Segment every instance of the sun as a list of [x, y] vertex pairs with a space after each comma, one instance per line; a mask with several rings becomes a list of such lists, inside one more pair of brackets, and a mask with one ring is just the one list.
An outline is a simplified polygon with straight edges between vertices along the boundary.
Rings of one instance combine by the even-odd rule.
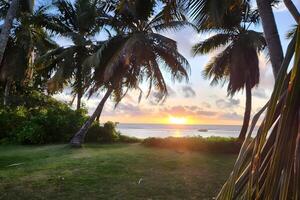
[[187, 119], [183, 117], [169, 117], [169, 123], [172, 124], [181, 124], [179, 125], [183, 124], [186, 124], [187, 123]]

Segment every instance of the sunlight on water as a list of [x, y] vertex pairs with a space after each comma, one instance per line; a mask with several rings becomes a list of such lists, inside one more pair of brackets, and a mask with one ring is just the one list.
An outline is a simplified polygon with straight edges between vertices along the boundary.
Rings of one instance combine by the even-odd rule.
[[182, 137], [181, 131], [179, 130], [175, 130], [175, 135], [174, 133], [173, 137]]
[[[124, 124], [120, 123], [117, 128], [121, 133], [125, 135], [132, 136], [140, 138], [155, 137], [159, 137], [163, 138], [172, 136], [173, 137], [198, 136], [207, 137], [213, 136], [228, 137], [238, 137], [241, 126], [229, 125], [187, 125], [171, 124], [173, 125], [167, 124]], [[208, 130], [204, 132], [200, 130]]]

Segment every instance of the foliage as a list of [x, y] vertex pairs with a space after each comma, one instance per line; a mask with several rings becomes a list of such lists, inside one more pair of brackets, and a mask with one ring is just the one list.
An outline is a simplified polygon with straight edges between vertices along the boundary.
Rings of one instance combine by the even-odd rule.
[[235, 138], [212, 137], [205, 138], [198, 136], [200, 137], [184, 137], [176, 138], [178, 137], [158, 138], [148, 138], [143, 140], [142, 144], [149, 147], [171, 148], [172, 149], [183, 149], [188, 150], [205, 152], [214, 153], [238, 153], [241, 145]]
[[103, 12], [102, 8], [97, 6], [97, 1], [91, 0], [76, 0], [75, 2], [71, 2], [63, 0], [59, 0], [54, 3], [54, 6], [57, 11], [47, 15], [41, 23], [50, 31], [57, 36], [62, 36], [71, 40], [72, 44], [67, 47], [58, 47], [38, 58], [36, 64], [40, 66], [42, 72], [49, 74], [51, 78], [48, 83], [48, 90], [53, 93], [62, 90], [67, 85], [71, 87], [74, 98], [77, 96], [77, 109], [81, 108], [81, 99], [85, 93], [89, 85], [88, 82], [91, 77], [91, 68], [85, 67], [82, 65], [85, 59], [95, 51], [95, 37], [101, 29], [103, 24], [103, 21], [108, 20], [108, 16]]
[[4, 55], [3, 61], [0, 65], [0, 81], [4, 83], [8, 80], [17, 84], [22, 84], [26, 85], [33, 84], [36, 82], [41, 81], [41, 74], [38, 74], [33, 64], [37, 57], [44, 54], [48, 51], [52, 49], [57, 47], [57, 45], [50, 37], [48, 33], [39, 22], [43, 18], [45, 17], [47, 11], [47, 7], [41, 6], [35, 10], [31, 13], [25, 12], [20, 12], [17, 17], [16, 21], [13, 25], [7, 46], [5, 50]]
[[[232, 96], [241, 90], [246, 89], [246, 104], [243, 125], [239, 136], [240, 140], [244, 140], [249, 124], [251, 112], [251, 89], [259, 84], [260, 75], [259, 68], [259, 59], [258, 54], [264, 50], [266, 46], [266, 42], [263, 34], [249, 29], [252, 23], [256, 23], [256, 13], [251, 10], [251, 6], [248, 1], [226, 0], [221, 7], [226, 5], [227, 7], [221, 8], [229, 11], [230, 12], [218, 13], [218, 21], [216, 17], [210, 18], [212, 10], [208, 9], [204, 9], [203, 13], [209, 21], [202, 21], [202, 24], [199, 24], [199, 31], [204, 32], [210, 32], [214, 30], [215, 34], [193, 46], [193, 50], [194, 54], [206, 54], [215, 52], [217, 50], [222, 50], [215, 55], [210, 60], [203, 71], [203, 76], [211, 81], [211, 85], [221, 84], [222, 86], [228, 82], [227, 91], [229, 96]], [[215, 10], [218, 3], [214, 1], [203, 1], [204, 5], [209, 7], [213, 5]]]
[[72, 135], [83, 123], [86, 119], [86, 111], [84, 110], [73, 111], [68, 105], [59, 102], [50, 97], [37, 93], [33, 93], [32, 96], [27, 96], [27, 100], [33, 103], [12, 107], [0, 107], [0, 141], [2, 142], [26, 144], [36, 144], [59, 143], [68, 142]]
[[[99, 43], [97, 52], [85, 61], [86, 66], [93, 66], [94, 70], [90, 93], [92, 94], [100, 89], [110, 87], [114, 88], [113, 95], [113, 99], [118, 103], [126, 95], [129, 90], [133, 89], [140, 90], [140, 83], [148, 84], [147, 97], [153, 88], [161, 94], [159, 100], [163, 100], [168, 94], [167, 88], [163, 74], [163, 69], [169, 73], [172, 79], [180, 81], [184, 79], [188, 80], [189, 65], [188, 61], [178, 52], [176, 41], [173, 40], [160, 34], [159, 31], [176, 30], [190, 24], [182, 17], [180, 17], [172, 11], [173, 15], [169, 13], [167, 22], [165, 18], [166, 10], [161, 11], [156, 15], [152, 12], [156, 7], [154, 1], [149, 0], [143, 1], [137, 0], [136, 2], [132, 1], [120, 1], [115, 10], [113, 23], [110, 25], [116, 34], [112, 35], [105, 41]], [[141, 8], [144, 12], [139, 12]], [[143, 52], [138, 50], [143, 48]]]
[[103, 124], [105, 125], [101, 126], [98, 122], [94, 122], [93, 124], [90, 128], [87, 134], [87, 136], [85, 140], [88, 143], [109, 143], [118, 142], [131, 143], [135, 143], [140, 142], [140, 140], [136, 138], [123, 135], [118, 131], [116, 129], [116, 123], [110, 121]]

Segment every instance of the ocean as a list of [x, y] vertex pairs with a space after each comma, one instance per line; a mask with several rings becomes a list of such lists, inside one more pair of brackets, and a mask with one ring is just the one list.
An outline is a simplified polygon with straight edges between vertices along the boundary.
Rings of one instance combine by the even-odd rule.
[[[150, 137], [159, 137], [163, 138], [173, 136], [173, 137], [196, 136], [208, 137], [212, 136], [227, 137], [238, 137], [241, 127], [237, 125], [178, 125], [156, 124], [125, 124], [121, 123], [116, 127], [121, 133], [125, 135], [132, 136], [143, 139]], [[255, 133], [256, 129], [254, 132]]]

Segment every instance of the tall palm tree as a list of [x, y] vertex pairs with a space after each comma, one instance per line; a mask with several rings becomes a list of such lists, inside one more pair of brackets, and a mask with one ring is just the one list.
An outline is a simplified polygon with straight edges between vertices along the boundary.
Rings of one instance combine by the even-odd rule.
[[23, 82], [23, 84], [27, 84], [32, 81], [32, 77], [34, 73], [35, 69], [33, 67], [35, 59], [38, 56], [45, 53], [50, 50], [57, 47], [56, 43], [52, 41], [47, 33], [42, 26], [37, 23], [47, 10], [47, 7], [41, 7], [37, 9], [31, 14], [27, 12], [22, 12], [18, 17], [16, 22], [12, 28], [12, 33], [9, 38], [7, 46], [5, 50], [3, 59], [0, 65], [0, 78], [1, 82], [5, 83], [4, 105], [7, 105], [8, 101], [8, 97], [10, 93], [11, 88], [14, 83], [18, 83]]
[[79, 147], [83, 141], [89, 127], [98, 115], [99, 116], [107, 99], [113, 94], [114, 99], [118, 102], [123, 98], [130, 89], [138, 89], [140, 83], [144, 82], [149, 84], [147, 95], [148, 96], [153, 87], [161, 93], [162, 100], [167, 96], [168, 92], [162, 70], [162, 66], [169, 72], [173, 80], [181, 80], [188, 77], [188, 71], [189, 65], [186, 59], [178, 52], [176, 41], [161, 35], [156, 32], [162, 30], [177, 29], [188, 23], [185, 21], [179, 21], [173, 18], [166, 23], [164, 17], [160, 14], [153, 16], [155, 6], [155, 2], [151, 0], [145, 1], [138, 0], [134, 1], [127, 1], [125, 0], [120, 2], [115, 12], [115, 20], [118, 25], [115, 29], [117, 34], [106, 41], [95, 54], [86, 61], [87, 65], [94, 67], [93, 83], [90, 92], [92, 93], [102, 88], [107, 88], [105, 96], [102, 99], [92, 116], [74, 136], [70, 142], [72, 146]]
[[[232, 7], [229, 9], [235, 9], [229, 14], [224, 14], [221, 24], [202, 22], [205, 24], [201, 24], [200, 30], [206, 31], [212, 29], [216, 31], [217, 33], [204, 41], [197, 44], [193, 47], [194, 54], [206, 54], [215, 51], [216, 49], [225, 48], [221, 53], [219, 53], [207, 64], [203, 73], [204, 77], [212, 80], [211, 85], [222, 84], [228, 81], [228, 88], [227, 86], [228, 95], [232, 96], [244, 88], [246, 92], [246, 101], [244, 117], [242, 128], [238, 139], [242, 142], [245, 138], [249, 124], [251, 113], [251, 104], [252, 98], [251, 91], [259, 82], [259, 68], [258, 53], [264, 49], [266, 45], [265, 40], [262, 33], [256, 32], [248, 29], [251, 23], [256, 23], [257, 21], [256, 13], [251, 11], [248, 4], [233, 4], [237, 7]], [[234, 23], [230, 19], [234, 19], [241, 20]]]
[[[272, 95], [267, 104], [254, 116], [251, 128], [244, 143], [234, 166], [234, 168], [228, 179], [222, 188], [216, 199], [220, 200], [235, 199], [257, 199], [261, 200], [268, 199], [276, 199], [280, 200], [293, 199], [299, 199], [300, 195], [300, 184], [299, 180], [300, 168], [300, 136], [299, 132], [300, 84], [300, 72], [299, 68], [300, 64], [300, 31], [298, 27], [297, 33], [292, 35], [292, 39], [287, 48], [285, 56], [280, 70], [277, 77]], [[265, 114], [261, 121], [256, 135], [252, 137], [252, 133], [260, 117], [264, 112]]]
[[77, 109], [80, 109], [81, 105], [81, 100], [85, 92], [87, 80], [91, 72], [87, 68], [83, 68], [83, 61], [94, 51], [95, 43], [95, 37], [99, 32], [102, 27], [105, 13], [98, 7], [97, 0], [77, 0], [73, 3], [65, 0], [59, 0], [54, 5], [58, 12], [56, 12], [46, 18], [43, 23], [48, 30], [58, 35], [71, 39], [73, 44], [67, 47], [59, 47], [50, 52], [39, 59], [39, 64], [43, 63], [45, 68], [54, 74], [54, 75], [49, 82], [49, 89], [52, 93], [60, 90], [67, 84], [72, 88], [74, 97], [77, 96]]
[[[31, 0], [11, 0], [10, 4], [6, 1], [2, 0], [0, 1], [1, 13], [7, 13], [4, 20], [4, 24], [2, 26], [0, 36], [0, 62], [1, 64], [4, 55], [5, 49], [7, 45], [12, 27], [13, 27], [13, 21], [17, 16], [19, 10], [21, 10], [27, 12], [31, 12], [33, 7], [34, 2]], [[1, 14], [2, 16], [0, 17], [5, 17], [3, 16], [5, 15]]]

